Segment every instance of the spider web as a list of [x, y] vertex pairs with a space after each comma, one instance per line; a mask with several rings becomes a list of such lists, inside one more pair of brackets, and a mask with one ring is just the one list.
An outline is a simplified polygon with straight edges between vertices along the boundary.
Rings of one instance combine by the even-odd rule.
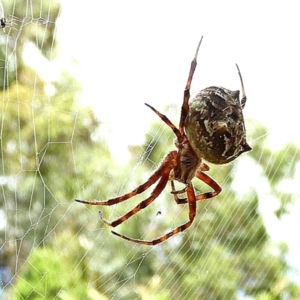
[[[299, 68], [299, 46], [293, 38], [297, 17], [290, 17], [281, 23], [276, 22], [286, 9], [291, 15], [298, 10], [272, 4], [273, 15], [268, 14], [270, 7], [261, 5], [259, 12], [254, 5], [235, 2], [217, 8], [212, 4], [204, 6], [192, 1], [185, 4], [163, 3], [117, 2], [105, 5], [90, 1], [19, 1], [2, 2], [7, 27], [0, 34], [1, 57], [0, 138], [0, 294], [3, 299], [295, 299], [299, 298], [299, 245], [294, 232], [299, 226], [299, 142], [296, 122], [297, 116], [294, 75]], [[177, 124], [190, 62], [201, 34], [205, 36], [198, 56], [198, 64], [192, 85], [192, 94], [208, 86], [220, 85], [233, 90], [240, 89], [235, 63], [240, 65], [248, 98], [244, 112], [249, 143], [254, 149], [226, 166], [211, 166], [209, 174], [221, 184], [223, 191], [218, 197], [198, 204], [196, 220], [189, 229], [154, 247], [136, 245], [113, 236], [97, 215], [100, 208], [109, 220], [116, 219], [150, 194], [150, 190], [117, 206], [107, 207], [89, 207], [74, 202], [75, 198], [106, 200], [134, 189], [151, 175], [167, 152], [174, 149], [174, 135], [143, 103], [149, 103]], [[176, 205], [168, 187], [154, 203], [114, 230], [132, 237], [149, 239], [160, 236], [188, 219], [187, 206]], [[209, 188], [195, 180], [196, 189], [201, 191]], [[256, 25], [250, 18], [255, 11]]]

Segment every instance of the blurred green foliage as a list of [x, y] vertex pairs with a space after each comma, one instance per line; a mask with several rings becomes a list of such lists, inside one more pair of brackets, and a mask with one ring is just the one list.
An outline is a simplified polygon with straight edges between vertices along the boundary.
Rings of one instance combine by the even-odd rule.
[[[251, 137], [253, 150], [235, 162], [224, 166], [212, 166], [208, 173], [222, 185], [223, 191], [218, 197], [198, 203], [198, 214], [193, 226], [184, 232], [155, 247], [139, 246], [113, 236], [97, 215], [97, 209], [75, 203], [73, 198], [106, 199], [129, 190], [146, 180], [169, 150], [174, 149], [172, 132], [161, 122], [154, 124], [146, 135], [146, 142], [142, 145], [133, 145], [130, 149], [134, 160], [130, 161], [127, 168], [121, 168], [114, 163], [104, 139], [99, 133], [103, 125], [90, 108], [82, 107], [77, 100], [80, 93], [80, 86], [70, 74], [64, 73], [52, 86], [55, 93], [49, 96], [45, 91], [45, 83], [36, 71], [23, 64], [22, 51], [27, 42], [33, 43], [47, 59], [51, 60], [57, 52], [53, 26], [61, 8], [57, 2], [35, 1], [33, 15], [25, 18], [21, 1], [17, 1], [10, 12], [20, 19], [31, 20], [9, 33], [13, 41], [12, 49], [1, 43], [2, 78], [2, 96], [0, 100], [0, 122], [1, 130], [0, 151], [1, 193], [0, 210], [5, 217], [5, 226], [0, 229], [0, 266], [9, 270], [12, 276], [1, 281], [6, 299], [211, 299], [242, 299], [247, 296], [253, 299], [283, 300], [300, 298], [300, 287], [289, 277], [293, 270], [287, 261], [287, 245], [274, 245], [269, 237], [259, 210], [259, 203], [265, 200], [254, 187], [241, 194], [232, 188], [236, 168], [245, 156], [262, 169], [262, 178], [267, 179], [271, 192], [282, 204], [276, 215], [281, 216], [288, 212], [288, 205], [293, 199], [293, 192], [283, 192], [277, 187], [281, 181], [294, 178], [296, 165], [300, 158], [299, 148], [291, 144], [276, 152], [266, 146], [267, 129], [256, 123]], [[145, 210], [118, 227], [117, 231], [133, 237], [149, 239], [163, 234], [187, 219], [188, 213], [186, 205], [176, 205], [168, 187], [161, 197]], [[144, 194], [114, 207], [103, 208], [104, 214], [111, 220], [119, 216], [145, 197]], [[208, 190], [207, 186], [195, 180], [195, 186], [198, 191]], [[47, 26], [40, 21], [44, 18], [51, 21]], [[244, 180], [252, 179], [249, 174]]]
[[27, 298], [32, 299], [53, 299], [56, 297], [63, 299], [92, 299], [88, 294], [88, 289], [83, 288], [80, 282], [88, 279], [88, 270], [86, 262], [84, 258], [85, 249], [80, 244], [78, 240], [72, 239], [72, 232], [65, 231], [55, 240], [56, 246], [60, 251], [60, 256], [58, 257], [54, 255], [53, 248], [48, 246], [42, 247], [38, 247], [32, 254], [30, 258], [30, 264], [35, 268], [29, 267], [23, 268], [20, 274], [16, 290], [14, 294], [14, 299], [23, 299]]

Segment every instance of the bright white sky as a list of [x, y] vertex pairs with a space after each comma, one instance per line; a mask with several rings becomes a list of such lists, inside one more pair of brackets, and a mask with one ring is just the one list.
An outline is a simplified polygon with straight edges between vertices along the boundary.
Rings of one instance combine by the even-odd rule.
[[[58, 36], [62, 53], [59, 62], [60, 68], [71, 68], [83, 84], [82, 102], [94, 107], [100, 120], [105, 122], [109, 133], [108, 138], [112, 152], [118, 157], [125, 152], [129, 144], [142, 144], [145, 133], [149, 130], [151, 123], [158, 120], [157, 116], [143, 104], [147, 102], [166, 114], [176, 123], [179, 118], [175, 111], [166, 109], [166, 105], [174, 105], [180, 107], [190, 65], [200, 38], [204, 36], [198, 57], [198, 64], [192, 86], [193, 93], [211, 85], [220, 85], [233, 90], [240, 89], [240, 83], [235, 64], [238, 63], [242, 73], [248, 100], [244, 112], [245, 118], [256, 119], [268, 127], [270, 143], [274, 149], [281, 148], [288, 140], [300, 144], [297, 120], [299, 116], [299, 100], [300, 41], [299, 37], [300, 23], [298, 1], [147, 1], [86, 1], [63, 1], [62, 13], [58, 25]], [[291, 254], [298, 260], [299, 249], [293, 228], [299, 228], [299, 206], [285, 223], [277, 224], [270, 222], [269, 231], [293, 245]], [[268, 200], [269, 204], [265, 203], [266, 212], [273, 199]], [[251, 133], [249, 133], [249, 142], [251, 145]]]
[[[299, 83], [298, 73], [300, 69], [299, 10], [297, 1], [149, 1], [87, 1], [64, 1], [58, 35], [61, 46], [69, 60], [63, 58], [63, 64], [70, 61], [84, 85], [83, 101], [95, 107], [101, 120], [106, 120], [107, 124], [112, 130], [110, 137], [112, 143], [117, 143], [111, 148], [127, 147], [127, 138], [132, 142], [141, 142], [149, 127], [150, 122], [158, 119], [143, 103], [148, 102], [162, 112], [167, 113], [165, 105], [170, 104], [180, 106], [190, 64], [200, 37], [204, 36], [198, 58], [198, 65], [192, 86], [194, 92], [211, 85], [219, 85], [232, 89], [241, 89], [235, 63], [239, 64], [243, 77], [248, 98], [244, 117], [259, 120], [269, 127], [269, 132], [272, 145], [281, 146], [289, 140], [298, 138], [296, 123], [298, 116], [298, 96], [296, 87]], [[73, 63], [78, 62], [77, 68]]]

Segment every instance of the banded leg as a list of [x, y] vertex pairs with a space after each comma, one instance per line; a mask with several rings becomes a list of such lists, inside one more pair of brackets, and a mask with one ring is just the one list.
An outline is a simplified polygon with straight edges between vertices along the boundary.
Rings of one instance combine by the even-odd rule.
[[122, 223], [137, 213], [141, 210], [145, 208], [153, 202], [160, 194], [165, 187], [167, 183], [169, 178], [169, 174], [171, 170], [170, 168], [164, 170], [163, 169], [164, 173], [156, 186], [149, 197], [141, 202], [131, 210], [119, 218], [112, 222], [110, 222], [102, 217], [102, 215], [100, 211], [100, 216], [103, 221], [110, 226], [115, 227]]
[[171, 194], [173, 194], [174, 200], [175, 200], [177, 204], [186, 204], [188, 202], [187, 199], [188, 198], [179, 198], [178, 195], [181, 194], [185, 193], [187, 189], [187, 186], [184, 188], [180, 190], [176, 190], [175, 187], [174, 181], [172, 179], [171, 181]]
[[203, 37], [204, 36], [202, 36], [198, 45], [196, 51], [194, 58], [191, 63], [191, 65], [188, 78], [184, 92], [184, 97], [182, 106], [181, 110], [181, 114], [179, 126], [179, 130], [182, 135], [184, 132], [184, 126], [186, 118], [188, 114], [189, 107], [188, 104], [190, 96], [190, 88], [192, 80], [197, 64], [197, 59], [198, 53]]
[[216, 196], [222, 191], [222, 187], [213, 179], [208, 175], [200, 171], [198, 171], [197, 170], [196, 175], [197, 178], [205, 183], [213, 189], [213, 192], [206, 192], [196, 196], [196, 200], [198, 201], [212, 198]]
[[183, 136], [174, 124], [163, 114], [162, 114], [149, 104], [145, 103], [145, 105], [149, 107], [151, 109], [159, 116], [161, 120], [167, 124], [172, 130], [176, 136], [179, 142], [182, 142], [183, 140]]
[[193, 187], [190, 183], [186, 189], [187, 194], [188, 198], [189, 212], [189, 220], [185, 223], [181, 225], [164, 235], [156, 239], [148, 241], [144, 240], [130, 238], [121, 234], [112, 231], [112, 233], [126, 240], [140, 244], [151, 245], [155, 245], [165, 241], [174, 235], [179, 233], [185, 230], [192, 225], [193, 222], [196, 214], [196, 199]]
[[134, 196], [143, 192], [156, 182], [162, 175], [164, 171], [168, 166], [170, 163], [173, 167], [174, 163], [172, 160], [176, 161], [175, 160], [177, 156], [177, 151], [170, 151], [164, 159], [160, 166], [155, 172], [153, 175], [151, 175], [147, 181], [139, 186], [137, 188], [130, 192], [121, 196], [103, 201], [91, 201], [85, 200], [75, 199], [75, 201], [85, 204], [100, 206], [110, 206], [124, 201]]
[[[222, 189], [220, 185], [213, 179], [208, 175], [204, 173], [201, 171], [197, 171], [196, 176], [197, 178], [205, 183], [213, 189], [213, 192], [205, 192], [200, 194], [196, 196], [196, 201], [198, 201], [212, 198], [216, 196], [220, 193]], [[172, 193], [177, 204], [185, 204], [188, 202], [187, 198], [179, 198], [177, 194], [181, 194], [185, 192], [186, 188], [185, 188], [181, 190], [176, 190], [175, 187], [173, 180], [171, 183]]]

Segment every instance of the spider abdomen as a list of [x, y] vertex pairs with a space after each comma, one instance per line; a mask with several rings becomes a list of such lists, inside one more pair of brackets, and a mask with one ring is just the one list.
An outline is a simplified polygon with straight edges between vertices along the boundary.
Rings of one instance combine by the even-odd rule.
[[198, 156], [203, 158], [209, 162], [216, 164], [222, 164], [230, 162], [244, 152], [251, 150], [251, 147], [247, 144], [246, 137], [246, 133], [241, 103], [239, 97], [239, 91], [231, 91], [225, 88], [219, 87], [208, 87], [199, 92], [189, 105], [189, 112], [186, 121], [185, 128], [188, 139], [191, 146]]

